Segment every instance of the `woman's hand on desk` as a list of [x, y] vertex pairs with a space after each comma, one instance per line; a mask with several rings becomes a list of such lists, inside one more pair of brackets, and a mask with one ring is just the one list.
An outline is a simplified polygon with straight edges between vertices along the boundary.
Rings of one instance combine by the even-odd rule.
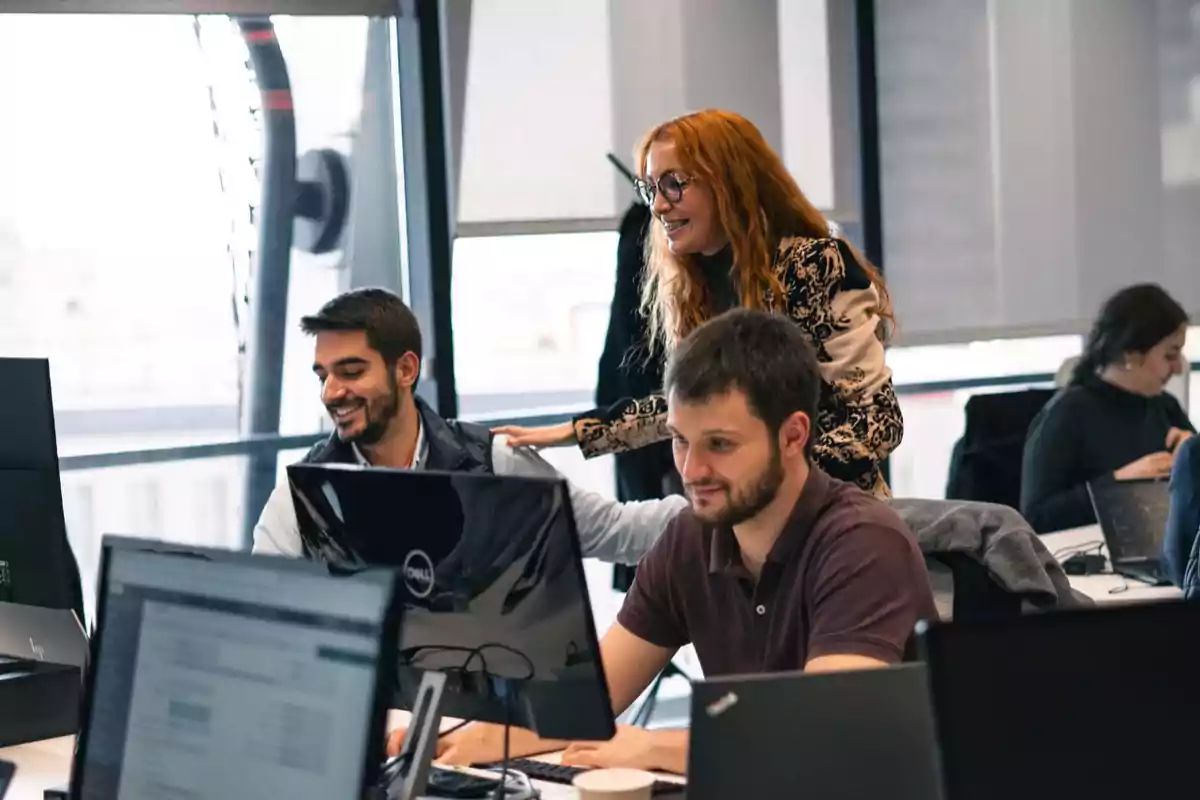
[[511, 425], [500, 426], [492, 429], [493, 434], [506, 436], [508, 445], [512, 447], [531, 447], [538, 448], [545, 447], [564, 446], [576, 443], [576, 435], [571, 421], [560, 424], [540, 427], [527, 427]]
[[1146, 455], [1115, 471], [1114, 476], [1117, 480], [1154, 479], [1168, 477], [1172, 468], [1174, 458], [1171, 452], [1161, 451]]
[[604, 768], [620, 767], [685, 774], [687, 765], [688, 733], [684, 730], [648, 730], [639, 727], [619, 725], [616, 736], [607, 741], [595, 742], [575, 742], [568, 746], [562, 756], [562, 764], [567, 765]]
[[1172, 427], [1168, 432], [1165, 442], [1166, 450], [1175, 453], [1178, 447], [1194, 435], [1193, 432], [1175, 427]]

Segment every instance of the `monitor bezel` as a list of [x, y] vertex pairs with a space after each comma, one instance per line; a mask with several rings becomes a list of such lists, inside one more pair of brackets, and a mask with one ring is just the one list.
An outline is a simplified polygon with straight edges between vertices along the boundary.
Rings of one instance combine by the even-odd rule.
[[[97, 668], [103, 647], [105, 614], [112, 552], [121, 550], [200, 558], [258, 567], [270, 562], [273, 569], [308, 573], [317, 576], [335, 577], [320, 565], [306, 560], [214, 548], [181, 545], [159, 540], [108, 534], [103, 537], [98, 572], [94, 630], [89, 640], [89, 668], [86, 672], [70, 776], [70, 796], [78, 797], [84, 787], [90, 717], [92, 712]], [[397, 648], [403, 608], [402, 595], [398, 587], [398, 576], [393, 571], [379, 569], [356, 574], [353, 579], [377, 581], [384, 585], [388, 592], [387, 609], [380, 633], [380, 644], [375, 666], [376, 676], [373, 707], [369, 716], [366, 746], [360, 773], [361, 789], [372, 786], [377, 782], [384, 756], [387, 733], [386, 729], [391, 687], [395, 682], [395, 660], [393, 655]]]

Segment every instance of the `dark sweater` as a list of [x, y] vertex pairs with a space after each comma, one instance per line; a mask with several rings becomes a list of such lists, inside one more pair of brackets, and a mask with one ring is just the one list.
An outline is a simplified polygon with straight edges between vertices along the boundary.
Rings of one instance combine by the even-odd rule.
[[707, 288], [710, 316], [716, 316], [740, 305], [739, 290], [733, 274], [733, 260], [731, 247], [727, 246], [713, 256], [699, 256], [698, 261]]
[[1169, 428], [1196, 430], [1177, 400], [1167, 392], [1150, 398], [1123, 390], [1095, 376], [1060, 391], [1036, 417], [1030, 427], [1024, 448], [1021, 488], [1021, 512], [1037, 532], [1042, 533], [1095, 524], [1095, 518], [1086, 485], [1091, 480], [1115, 480], [1113, 472], [1146, 455], [1164, 450]]

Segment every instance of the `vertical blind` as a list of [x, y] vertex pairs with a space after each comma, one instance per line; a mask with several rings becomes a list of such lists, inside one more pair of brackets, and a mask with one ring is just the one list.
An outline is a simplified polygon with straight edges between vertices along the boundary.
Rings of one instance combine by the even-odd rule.
[[1124, 285], [1140, 281], [1159, 281], [1189, 309], [1200, 309], [1200, 227], [1194, 224], [1200, 210], [1200, 17], [1186, 0], [876, 0], [884, 262], [901, 321], [901, 344], [961, 341], [1084, 330], [1104, 298]]

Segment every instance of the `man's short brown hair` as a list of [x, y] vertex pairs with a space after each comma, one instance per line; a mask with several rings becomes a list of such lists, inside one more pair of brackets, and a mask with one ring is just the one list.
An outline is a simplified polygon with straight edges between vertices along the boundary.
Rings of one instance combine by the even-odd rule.
[[[815, 427], [821, 382], [819, 367], [814, 349], [797, 324], [785, 316], [751, 309], [736, 309], [720, 315], [698, 327], [677, 346], [667, 365], [664, 384], [668, 396], [687, 402], [701, 402], [737, 389], [746, 395], [750, 408], [767, 426], [772, 433], [777, 433], [785, 420], [796, 412], [804, 412]], [[805, 454], [810, 456], [815, 437], [810, 434]]]

